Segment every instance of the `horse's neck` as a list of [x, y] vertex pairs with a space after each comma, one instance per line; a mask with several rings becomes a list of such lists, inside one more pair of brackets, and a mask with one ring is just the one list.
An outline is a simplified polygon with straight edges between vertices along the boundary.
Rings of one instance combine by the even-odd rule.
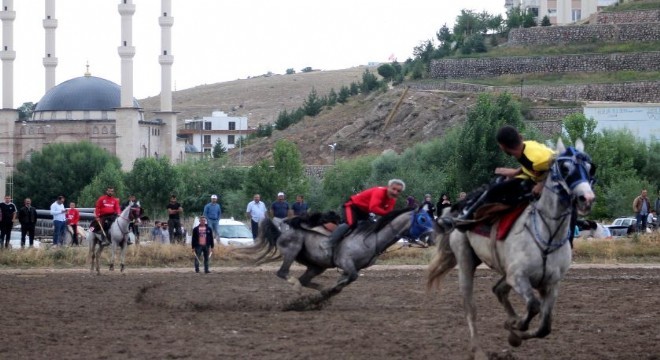
[[[376, 247], [377, 253], [382, 252], [397, 241], [400, 234], [404, 232], [405, 228], [409, 223], [410, 213], [405, 213], [400, 215], [395, 218], [386, 226], [376, 233], [371, 235], [376, 237]], [[408, 215], [407, 219], [404, 215]]]

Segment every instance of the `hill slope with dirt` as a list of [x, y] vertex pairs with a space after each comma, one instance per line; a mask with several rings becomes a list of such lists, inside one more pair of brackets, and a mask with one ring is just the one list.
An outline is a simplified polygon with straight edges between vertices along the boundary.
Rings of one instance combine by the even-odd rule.
[[[335, 157], [339, 159], [368, 154], [378, 154], [389, 149], [400, 152], [413, 145], [442, 135], [450, 126], [465, 119], [466, 107], [474, 102], [474, 95], [395, 88], [388, 91], [351, 97], [348, 103], [324, 109], [317, 117], [306, 117], [300, 122], [282, 131], [275, 130], [270, 138], [255, 139], [241, 149], [240, 164], [248, 165], [270, 156], [275, 142], [284, 138], [296, 143], [306, 164], [327, 165], [333, 163]], [[208, 85], [173, 92], [173, 109], [178, 112], [180, 124], [185, 119], [210, 115], [213, 110], [220, 110], [235, 116], [248, 116], [249, 127], [254, 127], [260, 124], [274, 123], [281, 110], [291, 111], [301, 106], [313, 87], [320, 97], [326, 95], [332, 87], [336, 92], [343, 86], [361, 82], [364, 71], [368, 69], [375, 74], [376, 68], [356, 67], [351, 69], [282, 75], [265, 76]], [[140, 100], [148, 120], [159, 107], [159, 97]], [[238, 151], [234, 150], [229, 153], [238, 163], [239, 157]], [[337, 143], [336, 154], [332, 153], [328, 144]]]

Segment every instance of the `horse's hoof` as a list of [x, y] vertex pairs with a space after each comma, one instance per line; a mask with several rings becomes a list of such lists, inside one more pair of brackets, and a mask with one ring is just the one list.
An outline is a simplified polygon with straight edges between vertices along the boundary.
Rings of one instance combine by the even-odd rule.
[[508, 341], [511, 346], [515, 347], [519, 347], [522, 343], [522, 339], [516, 334], [514, 332], [510, 332], [508, 337]]

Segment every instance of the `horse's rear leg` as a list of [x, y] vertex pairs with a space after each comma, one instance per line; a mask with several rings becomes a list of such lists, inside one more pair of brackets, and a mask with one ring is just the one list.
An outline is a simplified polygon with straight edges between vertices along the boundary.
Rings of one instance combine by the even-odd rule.
[[487, 356], [481, 347], [476, 325], [476, 319], [477, 313], [473, 295], [473, 285], [475, 272], [478, 263], [470, 250], [470, 254], [461, 258], [459, 262], [459, 288], [463, 298], [463, 304], [465, 316], [467, 321], [470, 335], [470, 350], [474, 356], [475, 359], [487, 359]]
[[322, 285], [311, 281], [315, 277], [319, 275], [325, 271], [325, 269], [317, 266], [308, 266], [308, 267], [303, 275], [299, 277], [299, 281], [302, 286], [306, 287], [320, 291], [322, 290]]
[[122, 245], [121, 245], [120, 264], [120, 272], [122, 272], [123, 273], [125, 269], [125, 254], [127, 246], [127, 239], [124, 239]]

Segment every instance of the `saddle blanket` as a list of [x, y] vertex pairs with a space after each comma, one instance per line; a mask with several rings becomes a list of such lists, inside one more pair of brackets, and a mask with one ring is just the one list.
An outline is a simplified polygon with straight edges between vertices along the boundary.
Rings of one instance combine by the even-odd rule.
[[486, 237], [490, 237], [493, 226], [497, 226], [496, 240], [504, 240], [515, 222], [526, 208], [528, 204], [527, 203], [521, 204], [500, 216], [499, 221], [493, 222], [480, 222], [473, 227], [471, 231], [478, 234]]

